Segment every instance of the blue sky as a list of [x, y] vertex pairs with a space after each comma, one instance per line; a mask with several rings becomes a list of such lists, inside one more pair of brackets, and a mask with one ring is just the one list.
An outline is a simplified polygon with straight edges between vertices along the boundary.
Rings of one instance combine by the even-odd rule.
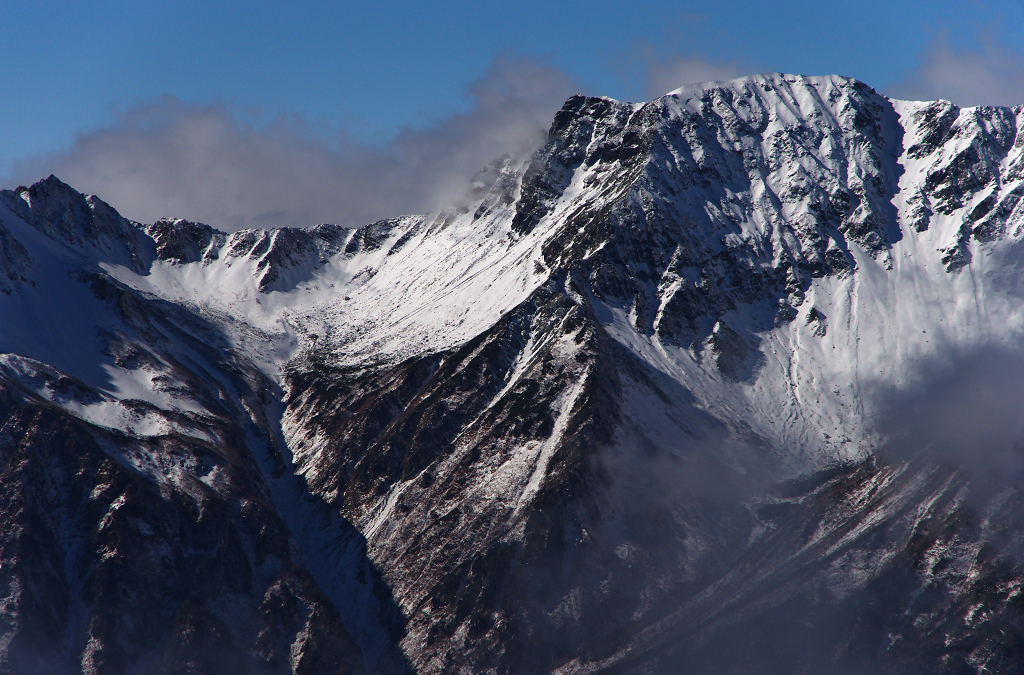
[[[146, 219], [166, 214], [213, 220], [223, 227], [304, 223], [306, 219], [348, 221], [434, 207], [471, 168], [524, 139], [526, 130], [545, 125], [561, 100], [576, 92], [640, 101], [693, 81], [768, 71], [855, 76], [889, 95], [922, 98], [946, 97], [963, 104], [1024, 104], [1024, 4], [1020, 1], [949, 0], [885, 2], [620, 2], [320, 2], [116, 2], [112, 0], [1, 2], [0, 57], [8, 85], [0, 103], [0, 182], [5, 188], [54, 172], [83, 191], [95, 191], [131, 217]], [[268, 198], [247, 207], [248, 200], [276, 188], [283, 194], [280, 209]], [[289, 206], [300, 199], [318, 202], [302, 211]], [[363, 195], [367, 208], [344, 206]], [[269, 166], [280, 156], [288, 166]]]

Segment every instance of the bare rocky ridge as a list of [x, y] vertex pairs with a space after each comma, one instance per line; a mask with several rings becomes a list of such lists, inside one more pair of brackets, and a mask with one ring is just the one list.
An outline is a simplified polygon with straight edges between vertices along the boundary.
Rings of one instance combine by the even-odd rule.
[[930, 438], [903, 438], [897, 448], [877, 430], [878, 407], [946, 355], [995, 349], [1010, 364], [1024, 323], [1021, 240], [1024, 229], [1024, 111], [891, 101], [856, 80], [772, 74], [685, 88], [644, 105], [573, 96], [554, 119], [546, 145], [529, 158], [503, 158], [477, 176], [465, 198], [439, 214], [396, 218], [353, 230], [333, 226], [229, 233], [180, 219], [137, 225], [53, 178], [0, 196], [0, 497], [0, 670], [7, 672], [738, 672], [1011, 672], [1024, 644], [1019, 467], [999, 474], [964, 465], [964, 457], [1015, 456], [1014, 436], [976, 434], [978, 448], [939, 454]]

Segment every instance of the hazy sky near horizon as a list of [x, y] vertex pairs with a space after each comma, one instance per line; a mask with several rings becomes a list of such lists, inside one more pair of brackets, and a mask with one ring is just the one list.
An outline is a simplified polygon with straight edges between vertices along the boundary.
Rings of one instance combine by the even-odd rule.
[[437, 206], [473, 171], [495, 155], [532, 142], [567, 95], [581, 93], [641, 101], [693, 82], [768, 71], [855, 76], [888, 95], [909, 98], [947, 98], [959, 104], [1024, 104], [1024, 2], [1018, 0], [865, 1], [860, 3], [737, 0], [729, 3], [642, 1], [626, 5], [599, 0], [416, 3], [381, 0], [377, 2], [125, 2], [112, 0], [0, 1], [0, 58], [8, 87], [0, 102], [0, 186], [9, 187], [54, 173], [81, 190], [98, 194], [130, 217], [144, 220], [167, 214], [207, 220], [226, 229], [328, 220], [347, 224]]

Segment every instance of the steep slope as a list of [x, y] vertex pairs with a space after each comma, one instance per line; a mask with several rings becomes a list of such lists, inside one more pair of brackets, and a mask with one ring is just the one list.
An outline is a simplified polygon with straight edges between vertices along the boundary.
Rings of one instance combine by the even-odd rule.
[[52, 177], [30, 188], [0, 196], [0, 219], [29, 262], [32, 275], [2, 301], [4, 352], [0, 359], [0, 466], [3, 506], [2, 568], [3, 669], [17, 673], [110, 672], [364, 672], [364, 659], [332, 601], [312, 579], [278, 509], [288, 479], [274, 429], [264, 410], [281, 396], [277, 386], [244, 357], [233, 351], [220, 328], [187, 308], [141, 295], [115, 281], [97, 265], [96, 258], [146, 270], [152, 264], [153, 242], [97, 199], [87, 199]]
[[[348, 356], [349, 336], [312, 348], [308, 362], [289, 374], [285, 430], [301, 473], [364, 532], [408, 621], [407, 654], [424, 670], [544, 669], [585, 639], [616, 645], [634, 629], [620, 623], [656, 610], [661, 594], [686, 599], [743, 558], [750, 533], [776, 528], [758, 512], [757, 494], [777, 476], [864, 461], [881, 440], [875, 428], [879, 399], [913, 385], [938, 357], [1005, 344], [1020, 337], [1021, 144], [1015, 140], [1019, 110], [970, 110], [935, 116], [945, 104], [893, 103], [854, 81], [773, 76], [682, 91], [641, 107], [600, 99], [571, 99], [554, 122], [549, 143], [525, 169], [518, 201], [507, 210], [509, 248], [535, 246], [541, 255], [520, 260], [521, 269], [546, 279], [504, 319], [522, 327], [511, 339], [504, 324], [451, 350], [431, 349], [437, 325], [427, 322], [455, 314], [468, 302], [446, 285], [448, 305], [411, 298], [368, 326], [381, 366]], [[388, 357], [384, 334], [428, 341], [422, 357]], [[482, 211], [472, 204], [440, 221], [453, 230]], [[496, 271], [484, 267], [472, 279], [484, 290]], [[868, 572], [843, 582], [863, 590], [873, 579]], [[867, 555], [879, 542], [869, 536], [852, 547]], [[833, 560], [823, 555], [804, 562], [826, 568]], [[957, 200], [932, 207], [950, 193], [955, 180]], [[913, 504], [936, 502], [915, 492]], [[1001, 216], [982, 224], [998, 203]], [[986, 170], [982, 181], [962, 178]]]
[[[1008, 374], [1021, 362], [1024, 163], [1024, 110], [891, 101], [854, 80], [773, 75], [688, 87], [644, 105], [573, 96], [554, 119], [547, 144], [526, 161], [504, 158], [479, 175], [466, 197], [443, 213], [392, 219], [354, 230], [332, 227], [227, 233], [178, 219], [138, 226], [53, 179], [0, 196], [0, 352], [4, 352], [4, 456], [11, 483], [2, 573], [10, 575], [4, 658], [15, 673], [29, 641], [53, 664], [83, 663], [89, 671], [130, 668], [198, 659], [197, 632], [223, 637], [236, 667], [334, 673], [340, 667], [419, 672], [772, 671], [833, 667], [904, 672], [1006, 670], [1024, 637], [1017, 593], [1021, 580], [1015, 459], [998, 465], [1004, 478], [962, 468], [965, 459], [1017, 457], [1014, 396], [1008, 406], [946, 406], [945, 416], [1000, 428], [936, 446], [932, 425], [894, 441], [886, 415], [920, 393], [930, 371], [954, 358], [971, 365], [992, 355]], [[87, 589], [109, 560], [117, 564], [149, 549], [176, 551], [161, 587], [147, 586], [141, 570], [124, 586], [153, 615], [109, 601], [154, 639], [100, 631], [108, 601]], [[140, 513], [168, 512], [167, 522], [120, 551], [94, 536], [120, 517], [125, 491], [97, 487], [131, 480]], [[58, 632], [43, 639], [21, 588], [45, 589]], [[24, 531], [30, 517], [51, 540], [31, 566]], [[194, 599], [185, 591], [203, 564], [227, 571]], [[47, 492], [34, 462], [65, 479]], [[95, 479], [101, 465], [126, 479]], [[251, 529], [272, 522], [273, 536]]]

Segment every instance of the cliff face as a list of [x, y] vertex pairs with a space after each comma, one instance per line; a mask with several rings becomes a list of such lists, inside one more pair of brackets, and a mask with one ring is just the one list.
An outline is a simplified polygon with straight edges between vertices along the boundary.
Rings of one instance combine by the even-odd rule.
[[[0, 351], [4, 622], [0, 644], [10, 672], [221, 672], [596, 672], [784, 672], [825, 667], [910, 672], [1005, 670], [1020, 657], [1020, 519], [1013, 405], [944, 405], [942, 415], [975, 432], [941, 436], [909, 403], [936, 364], [992, 358], [1012, 372], [1024, 314], [1020, 271], [1024, 220], [1024, 112], [893, 101], [850, 79], [766, 75], [682, 89], [645, 105], [574, 96], [556, 116], [546, 145], [525, 162], [503, 158], [479, 176], [465, 199], [439, 214], [397, 218], [354, 230], [332, 227], [227, 233], [178, 219], [137, 226], [54, 179], [0, 195]], [[987, 385], [1005, 396], [1013, 377], [991, 377]]]

